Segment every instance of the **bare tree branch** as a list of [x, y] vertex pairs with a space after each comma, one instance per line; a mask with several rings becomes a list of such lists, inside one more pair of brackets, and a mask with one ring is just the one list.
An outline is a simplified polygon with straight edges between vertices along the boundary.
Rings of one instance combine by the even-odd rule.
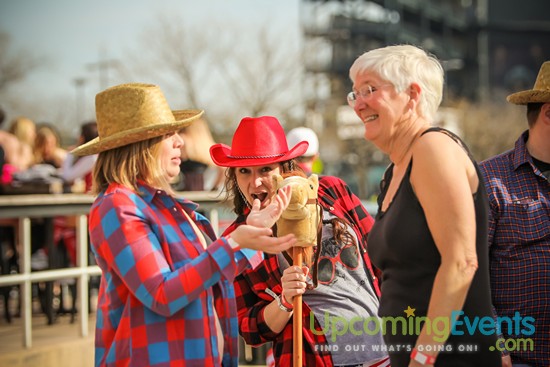
[[14, 51], [10, 50], [11, 44], [10, 36], [4, 32], [0, 32], [0, 92], [2, 92], [8, 88], [8, 86], [24, 79], [26, 75], [36, 68], [40, 65], [39, 59], [27, 51]]
[[188, 104], [206, 109], [209, 119], [216, 121], [212, 124], [221, 131], [234, 129], [228, 123], [236, 123], [244, 115], [259, 115], [267, 112], [282, 115], [300, 103], [299, 93], [301, 65], [298, 48], [292, 46], [292, 39], [281, 34], [270, 33], [267, 28], [257, 28], [252, 32], [248, 29], [238, 29], [234, 25], [226, 26], [214, 21], [208, 22], [208, 27], [185, 24], [182, 20], [171, 17], [160, 16], [156, 26], [146, 30], [139, 42], [146, 43], [150, 52], [133, 56], [137, 66], [141, 68], [140, 75], [153, 74], [184, 95]]
[[134, 68], [140, 75], [149, 74], [166, 81], [169, 86], [178, 87], [178, 91], [184, 94], [186, 103], [192, 106], [201, 106], [200, 95], [198, 91], [204, 80], [205, 76], [199, 65], [208, 55], [207, 38], [202, 31], [198, 32], [190, 27], [186, 27], [182, 19], [178, 17], [160, 15], [156, 26], [146, 29], [139, 42], [146, 45], [149, 52], [145, 55], [141, 52], [133, 57], [136, 62]]
[[221, 64], [226, 83], [228, 84], [229, 90], [239, 105], [243, 106], [252, 115], [258, 115], [273, 110], [279, 114], [297, 104], [300, 98], [297, 94], [300, 82], [300, 77], [302, 69], [298, 50], [294, 50], [288, 45], [289, 41], [279, 34], [271, 34], [267, 27], [257, 31], [249, 42], [241, 42], [240, 47], [236, 48], [234, 43], [227, 46], [224, 53], [232, 55], [230, 63]]

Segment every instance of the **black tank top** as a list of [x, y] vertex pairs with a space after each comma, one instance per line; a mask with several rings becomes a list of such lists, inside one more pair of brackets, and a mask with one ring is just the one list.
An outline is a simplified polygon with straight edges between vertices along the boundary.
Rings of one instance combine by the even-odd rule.
[[[404, 311], [409, 308], [414, 309], [415, 318], [426, 316], [434, 279], [441, 259], [428, 227], [425, 215], [410, 183], [410, 174], [413, 163], [412, 158], [392, 202], [385, 212], [379, 211], [368, 238], [368, 252], [373, 262], [383, 273], [379, 313], [380, 317], [404, 318], [408, 323], [414, 321], [408, 319]], [[483, 318], [484, 325], [492, 320], [489, 274], [487, 232], [488, 199], [479, 169], [466, 147], [457, 136], [446, 130], [438, 128], [430, 128], [423, 133], [435, 131], [445, 133], [451, 137], [466, 150], [476, 168], [479, 180], [477, 191], [473, 196], [476, 216], [476, 246], [478, 262], [478, 269], [474, 277], [462, 310], [472, 323]], [[501, 366], [501, 353], [490, 351], [491, 346], [494, 351], [497, 338], [492, 327], [487, 336], [476, 327], [471, 336], [464, 323], [457, 326], [458, 331], [465, 330], [464, 335], [450, 335], [445, 346], [445, 351], [440, 352], [435, 366]], [[404, 333], [400, 323], [396, 332], [392, 332], [391, 323], [386, 323], [385, 341], [390, 352], [392, 367], [408, 366], [411, 351], [415, 344], [420, 328], [416, 331], [407, 323]], [[392, 165], [387, 170], [381, 185], [381, 193], [378, 200], [380, 209], [392, 176]], [[440, 331], [443, 324], [436, 324]], [[464, 316], [458, 320], [464, 322]]]

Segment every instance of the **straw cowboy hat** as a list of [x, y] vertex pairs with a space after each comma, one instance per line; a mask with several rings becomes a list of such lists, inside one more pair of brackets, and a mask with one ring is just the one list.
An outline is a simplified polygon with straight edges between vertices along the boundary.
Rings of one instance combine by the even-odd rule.
[[530, 103], [545, 103], [550, 102], [550, 61], [546, 61], [542, 65], [538, 75], [533, 89], [519, 92], [512, 94], [507, 97], [507, 101], [514, 104], [523, 105]]
[[111, 87], [101, 92], [96, 95], [96, 119], [98, 127], [98, 137], [74, 149], [72, 153], [76, 155], [89, 155], [124, 146], [133, 143], [146, 140], [179, 130], [198, 118], [203, 114], [203, 110], [186, 110], [172, 111], [159, 87], [151, 84], [131, 83]]
[[215, 144], [210, 149], [210, 154], [215, 164], [224, 167], [242, 167], [263, 165], [286, 161], [304, 154], [308, 147], [308, 141], [299, 142], [296, 146], [289, 150], [284, 131], [278, 120], [274, 117], [268, 116], [263, 116], [254, 118], [248, 117], [242, 119], [233, 137], [231, 147], [223, 144]]

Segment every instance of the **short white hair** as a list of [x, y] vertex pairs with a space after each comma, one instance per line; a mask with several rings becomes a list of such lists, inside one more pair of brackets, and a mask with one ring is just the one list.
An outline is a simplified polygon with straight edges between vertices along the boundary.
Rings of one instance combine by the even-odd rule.
[[349, 73], [350, 78], [353, 83], [358, 75], [367, 71], [375, 73], [388, 82], [392, 84], [398, 92], [404, 91], [413, 83], [419, 84], [421, 91], [419, 109], [420, 115], [432, 121], [442, 100], [444, 80], [444, 70], [437, 58], [418, 47], [410, 45], [396, 45], [376, 49], [366, 52], [357, 58], [351, 67]]

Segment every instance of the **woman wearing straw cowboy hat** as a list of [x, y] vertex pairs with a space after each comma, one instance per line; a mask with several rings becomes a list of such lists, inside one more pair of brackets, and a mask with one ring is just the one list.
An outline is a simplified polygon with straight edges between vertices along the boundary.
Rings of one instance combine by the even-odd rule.
[[[503, 357], [504, 366], [547, 366], [550, 361], [550, 162], [550, 61], [546, 61], [541, 67], [533, 89], [514, 93], [507, 97], [508, 102], [519, 105], [526, 105], [528, 128], [517, 140], [513, 149], [484, 161], [480, 165], [489, 197], [491, 211], [488, 234], [490, 250], [490, 269], [492, 300], [497, 316], [505, 318], [521, 316], [533, 319], [533, 332], [525, 337], [532, 341], [533, 349], [521, 348], [511, 351], [509, 356]], [[504, 340], [518, 339], [517, 330], [510, 330], [504, 327], [502, 331]]]
[[[344, 330], [339, 324], [336, 331], [330, 320], [337, 318], [348, 321], [363, 320], [356, 325], [363, 325], [363, 321], [376, 317], [378, 306], [378, 284], [366, 252], [366, 239], [374, 220], [341, 179], [325, 175], [319, 179], [318, 197], [323, 213], [321, 245], [317, 247], [315, 257], [319, 259], [317, 269], [310, 278], [307, 268], [291, 266], [286, 255], [266, 255], [264, 260], [256, 269], [245, 272], [236, 278], [235, 285], [236, 290], [240, 333], [248, 344], [259, 345], [273, 341], [273, 356], [277, 366], [291, 366], [293, 359], [293, 337], [292, 304], [294, 295], [303, 295], [303, 366], [387, 366], [387, 354], [381, 350], [383, 342], [381, 333], [352, 332]], [[299, 174], [295, 158], [304, 154], [308, 146], [307, 141], [301, 141], [289, 149], [283, 128], [275, 117], [268, 116], [242, 119], [234, 135], [231, 147], [221, 144], [212, 145], [210, 152], [213, 160], [217, 165], [228, 167], [225, 185], [228, 198], [233, 200], [234, 210], [239, 217], [224, 233], [232, 233], [246, 223], [256, 220], [250, 210], [253, 204], [265, 207], [276, 197], [272, 181], [272, 175], [287, 173]], [[310, 287], [313, 278], [318, 280], [318, 287]]]
[[[261, 261], [261, 251], [273, 253], [288, 249], [295, 241], [293, 237], [275, 238], [269, 228], [259, 228], [247, 225], [242, 230], [216, 240], [214, 232], [207, 219], [195, 211], [197, 205], [187, 200], [174, 197], [169, 182], [179, 174], [181, 138], [176, 132], [202, 115], [200, 110], [171, 111], [158, 86], [144, 84], [124, 84], [107, 89], [96, 96], [96, 113], [99, 137], [73, 150], [76, 155], [99, 154], [94, 169], [94, 192], [98, 195], [91, 209], [89, 231], [92, 248], [103, 274], [98, 301], [95, 347], [95, 366], [236, 366], [238, 362], [236, 312], [232, 279], [245, 268]], [[270, 206], [258, 214], [277, 218], [288, 203], [289, 191], [280, 193]]]

